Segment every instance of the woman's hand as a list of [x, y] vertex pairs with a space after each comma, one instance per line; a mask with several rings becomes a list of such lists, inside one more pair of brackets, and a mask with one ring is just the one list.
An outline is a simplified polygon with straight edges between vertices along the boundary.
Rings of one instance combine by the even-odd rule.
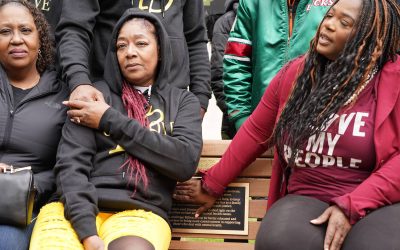
[[105, 112], [110, 106], [106, 103], [101, 96], [101, 99], [96, 101], [90, 101], [90, 102], [75, 100], [69, 101], [65, 101], [62, 103], [70, 108], [70, 109], [67, 113], [72, 122], [86, 126], [91, 128], [98, 129], [101, 118]]
[[196, 210], [195, 218], [199, 217], [202, 213], [206, 211], [213, 206], [217, 198], [213, 196], [208, 194], [205, 190], [202, 189], [201, 185], [201, 181], [198, 179], [192, 179], [182, 183], [178, 183], [176, 187], [175, 191], [173, 195], [173, 198], [179, 201], [198, 204], [202, 206]]
[[319, 217], [315, 219], [310, 221], [313, 225], [320, 225], [328, 221], [328, 224], [325, 236], [324, 245], [324, 250], [340, 250], [343, 243], [347, 235], [351, 228], [351, 226], [348, 219], [339, 207], [335, 206], [331, 206], [325, 210]]
[[3, 172], [3, 170], [10, 167], [9, 165], [2, 163], [0, 163], [0, 172]]
[[103, 96], [101, 92], [91, 85], [87, 84], [84, 84], [80, 85], [73, 90], [70, 96], [70, 101], [76, 100], [85, 101], [95, 101], [102, 100], [103, 98]]
[[83, 240], [84, 249], [87, 250], [104, 250], [105, 248], [103, 240], [98, 236], [97, 235], [93, 235], [88, 237]]

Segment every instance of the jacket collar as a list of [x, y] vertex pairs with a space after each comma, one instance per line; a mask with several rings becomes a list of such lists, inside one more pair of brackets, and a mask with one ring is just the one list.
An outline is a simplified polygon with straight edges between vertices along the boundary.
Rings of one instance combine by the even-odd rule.
[[377, 77], [379, 77], [377, 99], [377, 109], [375, 121], [375, 131], [379, 128], [392, 111], [399, 97], [400, 89], [400, 81], [399, 83], [400, 75], [400, 61], [397, 56], [395, 62], [387, 62], [384, 66], [380, 72]]

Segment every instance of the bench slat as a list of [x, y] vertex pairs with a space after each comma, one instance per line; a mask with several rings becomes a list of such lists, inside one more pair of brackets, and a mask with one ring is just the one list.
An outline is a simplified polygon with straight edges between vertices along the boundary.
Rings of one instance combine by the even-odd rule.
[[[203, 147], [201, 155], [203, 157], [221, 157], [228, 147], [231, 141], [229, 140], [205, 140], [203, 143]], [[261, 156], [266, 157], [273, 158], [273, 149], [269, 149]]]
[[258, 218], [262, 219], [264, 216], [266, 212], [267, 208], [267, 200], [250, 200], [249, 203], [249, 218]]
[[221, 239], [231, 239], [250, 240], [254, 240], [261, 222], [257, 221], [249, 221], [249, 226], [248, 235], [237, 235], [207, 234], [187, 233], [173, 233], [173, 237], [198, 238], [202, 238]]
[[239, 178], [234, 181], [234, 182], [245, 183], [249, 183], [250, 187], [249, 192], [249, 196], [252, 197], [266, 197], [268, 194], [269, 189], [270, 179], [250, 178]]
[[[264, 158], [257, 158], [253, 163], [240, 174], [240, 176], [245, 177], [270, 177], [272, 172], [272, 159]], [[220, 159], [221, 158], [211, 157], [202, 157], [200, 160], [198, 167], [198, 170], [206, 170], [210, 168], [217, 163]]]

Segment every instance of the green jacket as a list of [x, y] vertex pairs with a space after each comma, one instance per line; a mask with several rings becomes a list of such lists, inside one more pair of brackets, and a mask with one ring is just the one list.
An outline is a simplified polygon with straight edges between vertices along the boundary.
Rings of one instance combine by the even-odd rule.
[[333, 0], [299, 0], [294, 21], [292, 36], [289, 38], [289, 12], [286, 0], [240, 0], [236, 20], [230, 34], [224, 57], [224, 72], [223, 76], [226, 101], [230, 118], [238, 129], [256, 107], [270, 81], [286, 62], [304, 53], [308, 50], [310, 42], [326, 12], [333, 3]]

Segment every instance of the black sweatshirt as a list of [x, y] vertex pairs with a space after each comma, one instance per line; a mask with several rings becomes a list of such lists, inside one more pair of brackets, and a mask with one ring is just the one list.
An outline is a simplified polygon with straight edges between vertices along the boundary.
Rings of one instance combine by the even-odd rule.
[[42, 205], [55, 190], [54, 176], [52, 170], [55, 164], [57, 147], [61, 136], [61, 130], [66, 118], [66, 107], [61, 103], [68, 98], [69, 92], [67, 87], [62, 83], [57, 80], [55, 71], [45, 71], [41, 76], [39, 83], [34, 87], [30, 91], [17, 105], [14, 105], [13, 94], [11, 86], [4, 71], [0, 68], [0, 162], [17, 167], [22, 167], [31, 166], [34, 173], [34, 181], [38, 191], [36, 207]]
[[172, 56], [165, 59], [171, 61], [172, 68], [169, 75], [171, 84], [179, 88], [189, 88], [198, 98], [203, 108], [207, 109], [208, 101], [211, 96], [210, 81], [210, 67], [208, 57], [206, 32], [203, 16], [203, 4], [202, 0], [121, 0], [69, 0], [63, 2], [61, 19], [56, 31], [56, 37], [58, 45], [58, 53], [63, 77], [72, 89], [81, 84], [87, 84], [102, 78], [105, 55], [112, 31], [115, 24], [125, 10], [133, 7], [156, 14], [164, 25], [171, 40]]
[[[99, 131], [74, 124], [68, 121], [64, 127], [62, 139], [60, 143], [55, 170], [57, 178], [58, 193], [61, 197], [61, 201], [65, 204], [65, 215], [70, 221], [81, 240], [89, 236], [97, 234], [95, 219], [98, 211], [120, 211], [128, 209], [143, 209], [154, 212], [168, 221], [167, 217], [172, 201], [172, 194], [177, 181], [183, 181], [189, 179], [194, 173], [199, 160], [202, 144], [200, 106], [196, 97], [188, 91], [171, 86], [168, 82], [169, 64], [170, 48], [168, 35], [157, 17], [148, 13], [131, 9], [126, 11], [115, 27], [105, 62], [105, 80], [97, 83], [96, 87], [101, 91], [110, 107], [101, 118]], [[150, 124], [149, 128], [142, 127], [137, 121], [128, 117], [121, 99], [122, 91], [122, 80], [116, 55], [116, 40], [118, 32], [124, 21], [132, 17], [143, 17], [151, 21], [156, 27], [160, 42], [160, 57], [159, 68], [156, 80], [153, 86], [150, 100], [151, 108], [148, 113]], [[136, 194], [132, 197], [135, 187], [134, 183], [129, 182], [129, 177], [121, 166], [126, 162], [128, 154], [138, 159], [145, 165], [149, 183], [147, 190], [143, 186], [142, 182], [138, 183]]]

